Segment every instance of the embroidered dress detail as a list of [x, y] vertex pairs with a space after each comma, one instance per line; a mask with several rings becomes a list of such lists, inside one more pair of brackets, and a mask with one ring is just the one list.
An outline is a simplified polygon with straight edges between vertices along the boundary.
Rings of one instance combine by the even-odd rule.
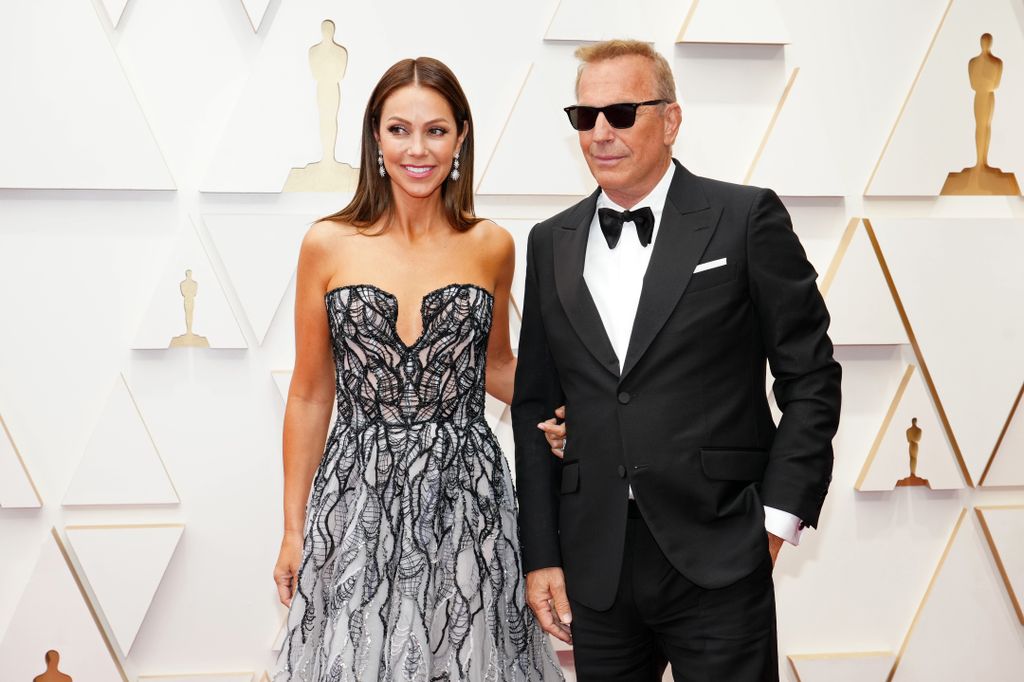
[[409, 346], [398, 334], [398, 299], [372, 284], [337, 287], [325, 295], [335, 365], [338, 414], [313, 482], [307, 513], [303, 554], [274, 682], [334, 682], [471, 680], [501, 682], [563, 679], [549, 642], [526, 605], [517, 532], [516, 505], [509, 467], [484, 417], [486, 352], [493, 314], [493, 295], [478, 285], [451, 284], [427, 293], [420, 305], [422, 332]]

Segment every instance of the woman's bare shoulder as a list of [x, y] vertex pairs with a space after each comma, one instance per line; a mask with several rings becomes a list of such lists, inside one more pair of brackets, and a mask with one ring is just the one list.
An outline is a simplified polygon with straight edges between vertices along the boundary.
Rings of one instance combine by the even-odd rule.
[[302, 252], [311, 256], [316, 256], [328, 253], [336, 253], [342, 245], [341, 240], [346, 237], [356, 236], [360, 234], [358, 228], [346, 223], [332, 219], [325, 219], [314, 222], [307, 231], [302, 242]]
[[477, 232], [476, 237], [484, 248], [496, 258], [503, 258], [514, 252], [514, 240], [510, 232], [505, 228], [489, 219], [484, 219], [475, 225], [473, 230]]

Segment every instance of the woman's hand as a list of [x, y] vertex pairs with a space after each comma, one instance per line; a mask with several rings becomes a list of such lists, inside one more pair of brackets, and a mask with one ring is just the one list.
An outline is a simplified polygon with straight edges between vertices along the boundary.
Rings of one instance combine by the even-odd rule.
[[[565, 415], [565, 406], [563, 405], [555, 410], [556, 417], [545, 421], [537, 425], [538, 429], [542, 430], [553, 454], [560, 458], [564, 458], [564, 450], [567, 437], [567, 432], [566, 425], [564, 421]], [[558, 420], [564, 420], [559, 424]]]
[[293, 531], [286, 531], [282, 541], [278, 559], [274, 569], [274, 580], [277, 586], [280, 600], [283, 605], [290, 607], [295, 590], [298, 571], [301, 560], [303, 539], [300, 533]]

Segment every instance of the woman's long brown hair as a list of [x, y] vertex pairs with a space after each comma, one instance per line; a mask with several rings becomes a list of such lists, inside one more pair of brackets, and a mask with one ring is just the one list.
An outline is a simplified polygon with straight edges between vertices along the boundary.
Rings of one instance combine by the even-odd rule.
[[446, 219], [456, 230], [465, 231], [483, 219], [475, 217], [472, 184], [473, 179], [474, 129], [468, 101], [456, 77], [446, 65], [432, 57], [401, 60], [388, 69], [372, 91], [363, 117], [361, 163], [356, 191], [350, 203], [343, 209], [319, 220], [340, 220], [361, 229], [376, 225], [383, 217], [385, 225], [390, 222], [393, 210], [393, 198], [390, 179], [379, 176], [376, 151], [378, 146], [375, 134], [384, 102], [397, 89], [412, 84], [433, 88], [447, 101], [454, 115], [459, 136], [468, 125], [468, 131], [459, 151], [460, 157], [459, 180], [453, 182], [447, 174], [441, 186], [443, 211]]

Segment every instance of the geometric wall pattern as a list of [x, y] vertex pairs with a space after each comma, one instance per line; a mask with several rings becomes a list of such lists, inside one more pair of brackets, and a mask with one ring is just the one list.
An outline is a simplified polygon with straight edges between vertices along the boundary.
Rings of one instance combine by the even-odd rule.
[[[971, 479], [976, 481], [988, 462], [1006, 422], [1007, 416], [1024, 380], [1024, 305], [1024, 278], [1020, 277], [1020, 254], [1024, 252], [1024, 219], [872, 219], [871, 225], [914, 338], [916, 352], [937, 395]], [[928, 243], [944, 245], [941, 249], [925, 247]]]
[[182, 524], [145, 525], [69, 526], [65, 529], [69, 543], [82, 568], [83, 573], [123, 655], [127, 655], [130, 650], [184, 529]]
[[831, 318], [829, 333], [834, 344], [841, 345], [871, 345], [908, 344], [909, 340], [876, 254], [862, 221], [854, 217], [850, 222], [842, 237], [834, 259], [822, 278], [820, 287], [825, 298]]
[[920, 680], [996, 680], [1008, 682], [1019, 679], [1019, 671], [1024, 669], [1024, 647], [1020, 646], [1021, 626], [1012, 608], [1008, 608], [1006, 592], [997, 572], [992, 570], [991, 559], [981, 532], [964, 509], [897, 656], [894, 680], [901, 682]]
[[995, 506], [977, 507], [975, 511], [1020, 623], [1024, 626], [1024, 505], [1007, 506]]
[[601, 5], [601, 11], [594, 11], [594, 5], [586, 0], [560, 0], [544, 36], [547, 41], [595, 41], [624, 36], [647, 41], [653, 41], [667, 37], [675, 37], [689, 10], [690, 2], [673, 2], [669, 0], [637, 0], [632, 3], [607, 3]]
[[119, 375], [113, 386], [104, 409], [92, 434], [62, 503], [66, 506], [95, 505], [177, 504], [180, 500], [136, 402], [123, 375]]
[[974, 97], [968, 71], [968, 62], [982, 51], [978, 42], [983, 33], [993, 35], [992, 53], [1004, 62], [1004, 74], [994, 96], [995, 104], [988, 161], [990, 166], [1017, 173], [1024, 173], [1024, 137], [1020, 133], [1020, 121], [1024, 119], [1024, 41], [1024, 25], [1020, 20], [1018, 4], [1001, 0], [951, 0], [868, 185], [866, 193], [872, 195], [938, 195], [949, 173], [974, 165], [976, 159]]
[[789, 34], [776, 0], [693, 0], [676, 42], [687, 43], [785, 44], [789, 42]]
[[915, 481], [916, 485], [925, 485], [934, 490], [962, 488], [964, 484], [955, 454], [948, 441], [940, 418], [934, 407], [931, 396], [917, 368], [910, 364], [906, 370], [855, 486], [858, 491], [893, 490], [899, 483], [913, 474], [925, 482]]
[[[207, 214], [202, 217], [212, 242], [226, 269], [227, 277], [236, 293], [259, 343], [262, 344], [294, 272], [300, 245], [303, 237], [317, 216], [307, 215], [302, 216], [253, 214], [240, 215], [224, 214]], [[254, 249], [253, 243], [259, 243], [264, 248]]]
[[115, 28], [118, 26], [129, 0], [103, 0], [102, 7], [106, 12], [111, 23]]
[[891, 652], [857, 652], [853, 653], [819, 654], [807, 655], [791, 655], [787, 657], [797, 677], [798, 682], [886, 682], [896, 657]]
[[241, 0], [247, 16], [254, 31], [259, 29], [264, 16], [267, 10], [270, 0]]
[[3, 124], [0, 128], [0, 188], [83, 188], [168, 190], [176, 187], [145, 117], [91, 3], [74, 0], [46, 0], [42, 2], [3, 3], [0, 9], [0, 58], [7, 67], [0, 71], [0, 89], [4, 94]]
[[[569, 49], [543, 65], [534, 65], [529, 72], [506, 123], [493, 155], [485, 167], [478, 186], [478, 192], [485, 195], [524, 194], [585, 196], [594, 190], [595, 184], [582, 157], [578, 152], [578, 139], [560, 107], [547, 105], [573, 101], [571, 83], [567, 88], [566, 77], [574, 73], [575, 61]], [[550, 170], [544, 174], [524, 173], [523, 169], [538, 163], [536, 152], [537, 147], [553, 152], [542, 161]]]
[[0, 508], [36, 508], [43, 505], [38, 492], [27, 470], [24, 461], [1, 414], [0, 416]]
[[41, 552], [19, 602], [11, 626], [0, 641], [0, 655], [6, 680], [32, 680], [46, 670], [45, 653], [53, 648], [61, 654], [61, 670], [76, 680], [128, 681], [76, 575], [57, 531], [53, 530], [44, 537]]
[[798, 68], [793, 70], [759, 149], [743, 183], [772, 188], [781, 196], [805, 196], [840, 197], [847, 193], [841, 158], [834, 149], [831, 118], [822, 114], [819, 99], [806, 71]]
[[1024, 409], [1020, 408], [1024, 394], [1024, 385], [1022, 385], [1008, 417], [1007, 421], [984, 472], [979, 481], [979, 485], [988, 486], [1024, 486]]
[[286, 402], [288, 395], [288, 391], [292, 374], [292, 370], [274, 370], [272, 373], [272, 379], [282, 400]]
[[[511, 230], [518, 251], [512, 301], [521, 301], [528, 229], [595, 187], [561, 107], [573, 103], [574, 48], [590, 40], [620, 34], [652, 41], [673, 66], [684, 117], [675, 155], [699, 175], [768, 185], [783, 195], [815, 266], [833, 318], [831, 333], [844, 368], [844, 405], [834, 477], [820, 526], [783, 554], [777, 569], [782, 679], [1017, 680], [1022, 661], [1024, 410], [1018, 408], [1024, 379], [1024, 278], [1019, 277], [1024, 228], [1019, 198], [935, 197], [948, 173], [972, 164], [974, 118], [967, 63], [987, 30], [1005, 70], [996, 94], [989, 164], [1024, 173], [1023, 10], [1018, 0], [867, 0], [852, 4], [741, 0], [601, 2], [529, 0], [507, 5], [443, 0], [411, 22], [371, 3], [240, 1], [220, 15], [191, 0], [160, 7], [123, 0], [48, 0], [0, 7], [0, 86], [8, 96], [0, 117], [0, 250], [0, 290], [18, 293], [5, 300], [2, 328], [41, 342], [36, 349], [0, 333], [0, 388], [11, 431], [0, 435], [0, 538], [35, 538], [44, 553], [0, 552], [0, 598], [0, 640], [0, 666], [27, 680], [44, 671], [40, 648], [60, 645], [61, 669], [77, 679], [139, 679], [250, 682], [269, 667], [283, 615], [270, 576], [280, 534], [281, 409], [266, 373], [293, 365], [291, 319], [295, 258], [305, 221], [346, 204], [342, 193], [281, 193], [290, 169], [313, 162], [321, 150], [309, 53], [326, 18], [349, 55], [338, 114], [337, 161], [357, 166], [360, 118], [371, 85], [398, 58], [427, 54], [441, 58], [459, 75], [474, 110], [477, 210]], [[186, 332], [186, 268], [198, 286], [192, 313], [194, 334], [234, 353], [151, 353]], [[139, 261], [125, 268], [114, 259], [103, 210], [115, 226], [142, 206], [147, 217], [129, 235]], [[508, 407], [488, 398], [487, 419], [511, 461]], [[91, 328], [85, 312], [101, 304], [109, 345], [74, 343]], [[143, 419], [122, 377], [109, 397], [103, 377], [122, 370], [148, 409]], [[893, 487], [909, 474], [911, 442], [917, 443], [917, 473], [930, 487]], [[152, 531], [153, 550], [138, 554], [128, 536]], [[25, 225], [19, 206], [37, 205], [49, 220]], [[37, 490], [65, 501], [30, 513], [8, 507], [41, 505]], [[48, 634], [57, 609], [71, 634], [55, 642]], [[65, 273], [50, 244], [61, 245], [80, 269]], [[71, 557], [63, 559], [50, 527], [65, 528]], [[173, 453], [173, 485], [149, 430], [164, 453]], [[283, 399], [291, 375], [271, 372]], [[965, 507], [951, 539], [945, 523]], [[110, 282], [137, 283], [106, 297]], [[184, 524], [189, 525], [188, 545], [175, 550]], [[519, 323], [514, 304], [510, 324], [514, 347]], [[74, 418], [99, 412], [95, 428]], [[87, 470], [106, 472], [83, 487]]]
[[178, 242], [166, 264], [132, 346], [137, 349], [165, 349], [179, 344], [210, 348], [247, 348], [247, 343], [209, 257], [209, 253], [192, 221], [187, 220], [179, 234]]

